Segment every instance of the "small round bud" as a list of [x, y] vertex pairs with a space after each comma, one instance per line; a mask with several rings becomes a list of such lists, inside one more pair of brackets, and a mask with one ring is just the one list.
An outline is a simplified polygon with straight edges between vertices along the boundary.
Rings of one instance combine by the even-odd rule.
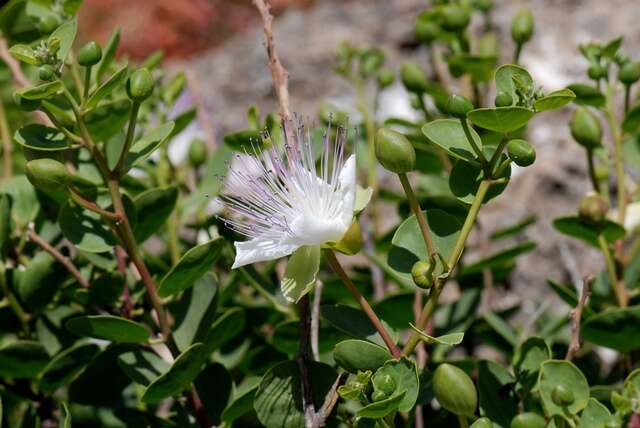
[[414, 93], [421, 94], [425, 92], [429, 85], [427, 77], [423, 70], [414, 63], [404, 63], [401, 68], [401, 79], [403, 84], [407, 90]]
[[127, 82], [127, 93], [130, 99], [136, 102], [140, 103], [147, 99], [152, 94], [154, 86], [154, 81], [149, 70], [145, 68], [142, 68], [135, 71], [129, 78]]
[[457, 118], [463, 119], [466, 118], [468, 112], [474, 109], [473, 104], [466, 98], [460, 95], [456, 94], [451, 94], [448, 98], [446, 105], [447, 110], [449, 114]]
[[511, 31], [512, 38], [516, 43], [521, 45], [529, 41], [533, 34], [534, 30], [534, 20], [531, 11], [527, 9], [522, 9], [516, 13], [512, 20]]
[[87, 67], [92, 66], [98, 63], [102, 58], [102, 50], [99, 44], [94, 41], [86, 43], [79, 51], [78, 56], [78, 63], [82, 66]]
[[387, 396], [390, 396], [395, 391], [396, 387], [396, 383], [392, 377], [388, 374], [384, 374], [381, 376], [374, 376], [373, 383], [374, 385], [374, 389], [378, 390], [382, 392]]
[[438, 366], [433, 375], [433, 388], [435, 396], [442, 407], [454, 414], [464, 416], [472, 416], [475, 412], [478, 401], [476, 388], [470, 377], [461, 369], [455, 366], [445, 363]]
[[618, 75], [618, 79], [625, 85], [630, 85], [636, 82], [640, 79], [640, 62], [628, 61], [620, 67]]
[[196, 138], [191, 143], [188, 154], [189, 161], [193, 167], [197, 167], [201, 166], [205, 162], [207, 158], [208, 153], [206, 143], [202, 139]]
[[47, 192], [57, 192], [65, 189], [69, 180], [69, 174], [66, 168], [61, 162], [48, 158], [42, 158], [30, 161], [26, 165], [26, 175], [28, 179], [34, 187]]
[[414, 147], [403, 134], [387, 128], [380, 128], [376, 134], [375, 149], [376, 156], [381, 165], [386, 169], [397, 174], [402, 174], [414, 170], [416, 156]]
[[594, 63], [589, 66], [587, 73], [590, 79], [597, 80], [604, 78], [606, 75], [606, 71], [604, 67], [598, 63]]
[[476, 8], [482, 12], [486, 13], [492, 10], [494, 6], [493, 0], [476, 0], [475, 4]]
[[359, 66], [360, 64], [360, 75], [365, 79], [371, 76], [380, 69], [383, 64], [385, 59], [384, 54], [381, 50], [373, 48], [367, 49], [361, 53]]
[[415, 24], [415, 31], [416, 39], [420, 42], [425, 44], [429, 44], [433, 42], [438, 36], [440, 29], [438, 25], [434, 22], [430, 20], [418, 17]]
[[371, 398], [373, 402], [376, 402], [381, 401], [387, 398], [387, 394], [379, 390], [376, 390], [372, 393]]
[[56, 74], [54, 69], [51, 65], [47, 64], [40, 66], [38, 70], [39, 76], [40, 79], [44, 81], [49, 81], [53, 80]]
[[585, 107], [578, 107], [574, 112], [569, 124], [572, 136], [578, 143], [588, 149], [592, 149], [600, 146], [602, 137], [602, 129], [600, 121], [597, 116], [590, 111]]
[[413, 265], [411, 272], [412, 278], [415, 284], [420, 288], [429, 289], [433, 284], [432, 274], [433, 270], [432, 264], [428, 261], [424, 260], [420, 260]]
[[393, 83], [395, 79], [395, 75], [394, 74], [391, 70], [387, 68], [383, 68], [378, 72], [377, 79], [378, 84], [380, 88], [385, 88], [389, 86]]
[[61, 20], [55, 15], [48, 15], [45, 17], [41, 18], [37, 25], [39, 32], [44, 35], [52, 33], [61, 23]]
[[513, 139], [507, 143], [507, 152], [510, 159], [518, 166], [525, 167], [533, 164], [536, 158], [536, 153], [534, 148], [528, 141], [521, 139]]
[[546, 422], [543, 416], [532, 412], [527, 412], [518, 415], [513, 418], [510, 424], [510, 428], [543, 428], [546, 426]]
[[511, 106], [513, 103], [513, 97], [509, 93], [501, 91], [499, 91], [496, 95], [494, 103], [496, 107], [504, 107]]
[[445, 30], [453, 32], [457, 32], [461, 31], [465, 29], [469, 23], [470, 19], [470, 13], [466, 8], [451, 4], [445, 7], [444, 7], [442, 15], [442, 26]]
[[487, 417], [483, 417], [478, 419], [469, 427], [472, 428], [493, 428], [494, 426], [490, 419], [486, 418]]
[[609, 205], [605, 198], [603, 198], [599, 193], [592, 192], [583, 198], [580, 203], [578, 209], [578, 213], [580, 218], [588, 223], [597, 225], [604, 221], [609, 210]]
[[551, 394], [552, 402], [558, 406], [565, 407], [573, 403], [574, 401], [574, 395], [572, 391], [568, 388], [563, 385], [556, 385], [553, 389]]

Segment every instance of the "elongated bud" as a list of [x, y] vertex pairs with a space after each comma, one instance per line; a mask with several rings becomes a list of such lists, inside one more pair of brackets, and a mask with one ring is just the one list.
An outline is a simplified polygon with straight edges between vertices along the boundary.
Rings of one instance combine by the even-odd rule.
[[136, 102], [140, 103], [147, 99], [152, 94], [154, 86], [154, 81], [149, 70], [145, 68], [142, 68], [135, 71], [129, 78], [127, 82], [127, 93], [130, 99]]
[[511, 106], [513, 103], [513, 97], [509, 93], [501, 91], [499, 91], [496, 95], [494, 103], [496, 107], [504, 107]]
[[430, 20], [418, 17], [415, 24], [415, 31], [416, 39], [420, 42], [426, 44], [431, 44], [437, 37], [440, 31], [439, 26], [434, 22]]
[[577, 107], [569, 123], [572, 136], [578, 143], [588, 149], [592, 149], [600, 146], [602, 138], [602, 129], [600, 121], [597, 116], [590, 111], [585, 107]]
[[568, 388], [563, 385], [556, 385], [553, 389], [551, 395], [552, 400], [557, 406], [566, 407], [574, 402], [574, 395], [572, 391]]
[[447, 100], [446, 107], [448, 112], [453, 116], [459, 118], [466, 118], [468, 112], [474, 109], [473, 104], [466, 98], [460, 95], [456, 94], [451, 94]]
[[404, 63], [401, 68], [401, 78], [402, 82], [408, 91], [419, 94], [425, 93], [429, 85], [427, 77], [423, 70], [414, 63]]
[[451, 4], [447, 6], [443, 9], [442, 18], [442, 26], [445, 30], [454, 32], [458, 32], [464, 30], [469, 23], [470, 19], [470, 12], [466, 8]]
[[510, 428], [543, 428], [546, 426], [546, 422], [543, 416], [532, 412], [527, 412], [518, 415], [513, 418], [510, 425]]
[[511, 31], [512, 38], [516, 44], [520, 44], [521, 45], [529, 41], [533, 34], [534, 30], [534, 19], [530, 10], [526, 9], [522, 9], [516, 13], [512, 20]]
[[433, 264], [426, 260], [420, 260], [413, 265], [411, 272], [412, 278], [415, 284], [419, 287], [425, 289], [429, 289], [433, 284], [432, 271], [433, 273]]
[[415, 161], [416, 157], [415, 150], [412, 145], [403, 134], [387, 128], [380, 128], [377, 133], [376, 138], [375, 151], [377, 159], [384, 168], [392, 172], [399, 174], [406, 173], [414, 169]]
[[583, 198], [579, 204], [578, 213], [580, 218], [588, 223], [596, 225], [599, 224], [605, 220], [609, 209], [609, 205], [605, 198], [597, 193], [593, 192]]
[[598, 80], [604, 78], [606, 75], [606, 71], [604, 67], [598, 63], [594, 63], [589, 66], [589, 67], [587, 71], [588, 76], [592, 79], [594, 80]]
[[536, 158], [536, 153], [534, 148], [528, 141], [521, 139], [514, 139], [509, 141], [507, 145], [507, 152], [510, 159], [518, 166], [525, 167], [533, 164]]
[[38, 70], [39, 76], [40, 79], [44, 81], [49, 81], [53, 80], [55, 76], [55, 72], [54, 68], [50, 65], [49, 64], [45, 64], [41, 66], [40, 66]]
[[618, 78], [622, 83], [626, 85], [630, 85], [636, 82], [640, 79], [640, 62], [631, 61], [627, 61], [619, 68]]
[[378, 72], [377, 79], [378, 84], [380, 88], [385, 88], [389, 86], [394, 82], [395, 78], [394, 72], [387, 68], [383, 68]]
[[475, 412], [478, 400], [476, 388], [470, 377], [458, 367], [445, 363], [438, 366], [434, 373], [433, 380], [433, 389], [438, 402], [447, 410], [457, 415], [464, 416], [472, 416]]
[[26, 176], [34, 187], [47, 192], [57, 192], [65, 189], [69, 180], [69, 174], [66, 168], [61, 162], [48, 158], [43, 158], [30, 161], [26, 164]]
[[201, 165], [206, 161], [207, 155], [207, 150], [206, 143], [201, 139], [197, 138], [192, 141], [189, 149], [188, 156], [190, 162], [192, 166], [197, 167]]
[[78, 63], [82, 66], [87, 67], [92, 66], [98, 63], [102, 58], [102, 50], [99, 44], [94, 41], [91, 41], [84, 45], [80, 50], [78, 54]]
[[486, 418], [487, 417], [483, 417], [478, 419], [469, 427], [472, 428], [493, 428], [494, 426], [490, 419]]

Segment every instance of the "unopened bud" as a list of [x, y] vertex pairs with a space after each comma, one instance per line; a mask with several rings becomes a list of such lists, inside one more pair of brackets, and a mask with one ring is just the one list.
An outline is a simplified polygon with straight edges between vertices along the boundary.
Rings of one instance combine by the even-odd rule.
[[592, 149], [601, 145], [602, 135], [602, 129], [600, 121], [597, 116], [590, 111], [585, 107], [578, 107], [574, 112], [569, 124], [572, 136], [578, 143], [588, 149]]
[[140, 103], [147, 99], [152, 94], [154, 86], [154, 81], [149, 70], [145, 68], [142, 68], [135, 71], [129, 78], [127, 82], [127, 94], [132, 101]]
[[404, 63], [401, 68], [401, 78], [402, 82], [408, 91], [419, 94], [425, 93], [429, 85], [427, 77], [423, 70], [414, 63]]
[[507, 152], [510, 159], [518, 166], [525, 167], [533, 164], [536, 158], [536, 153], [534, 148], [528, 141], [521, 139], [515, 139], [508, 142], [507, 147]]
[[512, 21], [511, 32], [512, 38], [516, 43], [521, 45], [529, 41], [533, 34], [534, 30], [534, 20], [531, 11], [526, 9], [522, 9], [516, 13]]
[[525, 412], [514, 417], [510, 424], [510, 428], [542, 428], [546, 427], [546, 422], [543, 416], [536, 413], [530, 412]]
[[30, 161], [26, 165], [26, 175], [30, 182], [37, 188], [47, 192], [57, 192], [65, 189], [69, 180], [69, 174], [66, 168], [61, 162], [48, 158], [42, 158]]
[[411, 272], [412, 278], [417, 287], [428, 289], [433, 285], [433, 277], [432, 279], [433, 265], [428, 261], [424, 260], [420, 260], [413, 265]]
[[551, 397], [554, 404], [561, 407], [566, 407], [574, 402], [574, 395], [571, 390], [563, 385], [556, 385], [552, 390]]
[[380, 128], [376, 134], [375, 149], [376, 156], [381, 165], [386, 169], [392, 172], [399, 174], [406, 173], [414, 169], [415, 161], [416, 157], [415, 150], [412, 145], [403, 134], [387, 128]]
[[462, 369], [447, 363], [443, 363], [438, 366], [433, 375], [433, 388], [435, 396], [442, 407], [454, 414], [462, 416], [472, 416], [475, 412], [478, 401], [476, 388], [472, 380]]
[[460, 119], [466, 118], [468, 112], [474, 109], [473, 104], [466, 98], [460, 95], [456, 94], [451, 94], [447, 100], [446, 107], [448, 112], [453, 116]]
[[94, 41], [86, 43], [79, 51], [78, 56], [78, 63], [82, 66], [87, 67], [92, 66], [98, 63], [102, 58], [102, 50], [99, 44]]

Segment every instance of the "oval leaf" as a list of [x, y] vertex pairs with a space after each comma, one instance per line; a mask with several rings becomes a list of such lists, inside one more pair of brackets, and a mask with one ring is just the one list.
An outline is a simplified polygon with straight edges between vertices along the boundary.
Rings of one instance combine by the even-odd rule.
[[32, 100], [37, 100], [50, 97], [61, 92], [63, 87], [61, 81], [52, 81], [33, 87], [18, 92], [18, 96], [25, 99]]
[[73, 318], [66, 322], [65, 327], [75, 335], [89, 337], [117, 342], [129, 343], [144, 342], [148, 339], [150, 334], [146, 327], [138, 323], [124, 318], [108, 315], [98, 315], [94, 316], [82, 316]]
[[346, 340], [336, 344], [333, 353], [334, 359], [339, 366], [352, 373], [369, 370], [375, 371], [387, 361], [391, 359], [392, 357], [387, 349], [372, 343], [360, 340]]
[[577, 83], [566, 86], [570, 90], [575, 94], [575, 103], [583, 105], [590, 105], [596, 107], [601, 107], [605, 105], [606, 99], [604, 95], [595, 87], [590, 85]]
[[138, 217], [138, 221], [134, 229], [134, 234], [138, 243], [142, 243], [156, 232], [166, 221], [174, 210], [178, 197], [178, 188], [173, 186], [166, 188], [160, 188], [150, 189], [139, 194], [134, 198], [134, 203]]
[[74, 204], [67, 202], [61, 209], [59, 214], [58, 221], [63, 234], [71, 243], [81, 250], [91, 253], [98, 253], [110, 251], [116, 243], [115, 237], [103, 221], [98, 214], [85, 210]]
[[[452, 156], [461, 159], [475, 162], [476, 156], [474, 151], [467, 138], [462, 125], [459, 120], [453, 119], [440, 119], [427, 123], [422, 128], [423, 134], [432, 142], [444, 150]], [[478, 148], [482, 149], [482, 142], [476, 131], [470, 127], [469, 130]]]
[[534, 116], [535, 112], [529, 108], [515, 106], [509, 107], [481, 108], [470, 111], [467, 116], [469, 120], [479, 127], [501, 133], [508, 133], [519, 129], [526, 125], [529, 120]]
[[139, 164], [149, 157], [153, 152], [165, 142], [166, 142], [171, 133], [175, 125], [172, 121], [164, 124], [154, 129], [145, 135], [133, 144], [127, 156], [127, 161], [128, 169]]
[[[573, 363], [563, 360], [548, 360], [542, 364], [538, 380], [538, 385], [541, 398], [546, 415], [550, 416], [557, 415], [564, 415], [568, 412], [575, 415], [587, 406], [590, 395], [589, 386], [584, 375]], [[574, 402], [565, 407], [561, 407], [555, 404], [552, 398], [552, 392], [556, 386], [561, 386], [567, 389], [573, 393]]]
[[553, 225], [555, 229], [564, 234], [581, 240], [595, 247], [599, 247], [598, 242], [598, 234], [602, 232], [608, 242], [613, 242], [624, 237], [626, 233], [625, 229], [617, 223], [607, 220], [599, 227], [595, 227], [585, 223], [578, 217], [572, 216], [555, 219]]
[[538, 99], [534, 102], [534, 106], [537, 112], [540, 112], [557, 109], [569, 103], [577, 97], [570, 89], [564, 89], [558, 90], [550, 93], [543, 97]]
[[59, 131], [57, 129], [38, 124], [29, 124], [19, 129], [14, 136], [14, 140], [19, 144], [30, 149], [38, 151], [58, 151], [72, 148], [69, 142], [64, 135]]
[[0, 348], [0, 376], [5, 378], [26, 379], [32, 379], [36, 377], [49, 362], [50, 358], [45, 349], [40, 343], [32, 341], [16, 341]]
[[98, 103], [104, 98], [110, 94], [119, 86], [123, 83], [127, 76], [128, 69], [128, 65], [126, 64], [117, 71], [106, 81], [95, 90], [91, 95], [87, 101], [85, 110], [91, 110], [98, 106]]
[[518, 95], [516, 90], [517, 84], [523, 87], [532, 90], [534, 83], [532, 78], [528, 71], [522, 67], [511, 64], [501, 65], [496, 71], [495, 78], [497, 91], [505, 92], [511, 95], [514, 100], [518, 100]]
[[49, 394], [53, 393], [59, 388], [70, 383], [93, 359], [100, 351], [99, 347], [94, 344], [82, 344], [65, 350], [56, 355], [46, 367], [42, 373], [39, 384], [42, 391]]
[[615, 349], [624, 352], [628, 352], [640, 348], [640, 305], [626, 308], [614, 308], [606, 310], [587, 319], [582, 326], [582, 335], [584, 339], [597, 345]]

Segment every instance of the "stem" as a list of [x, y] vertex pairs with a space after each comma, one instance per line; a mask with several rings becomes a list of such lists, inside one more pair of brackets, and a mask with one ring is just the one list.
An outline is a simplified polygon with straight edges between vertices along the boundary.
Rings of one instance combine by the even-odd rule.
[[126, 136], [124, 144], [117, 163], [113, 170], [113, 174], [117, 177], [121, 176], [123, 172], [125, 162], [130, 149], [133, 138], [135, 134], [135, 130], [140, 103], [134, 101], [132, 107]]
[[[447, 263], [451, 273], [459, 261], [465, 246], [466, 241], [472, 229], [486, 194], [492, 183], [490, 180], [483, 180], [479, 187], [464, 223], [460, 234], [456, 242], [452, 253]], [[435, 310], [439, 296], [446, 283], [444, 279], [438, 278], [429, 296], [416, 325], [419, 331], [425, 329]], [[420, 340], [420, 335], [417, 331], [413, 331], [403, 350], [403, 355], [408, 355], [413, 351]]]
[[599, 185], [595, 171], [594, 160], [594, 155], [593, 150], [589, 149], [587, 149], [588, 172], [589, 174], [590, 179], [595, 191], [599, 193], [600, 193]]
[[460, 121], [462, 125], [465, 135], [472, 148], [480, 160], [480, 161], [485, 168], [488, 162], [486, 158], [480, 149], [477, 145], [471, 134], [466, 118], [461, 118]]
[[85, 72], [84, 89], [84, 93], [83, 98], [86, 100], [88, 98], [91, 80], [91, 72], [92, 66], [87, 66], [89, 67], [85, 67]]
[[28, 337], [29, 334], [29, 316], [24, 310], [18, 301], [10, 290], [6, 282], [6, 279], [4, 263], [0, 263], [0, 288], [7, 299], [12, 310], [18, 319], [21, 325], [24, 332]]
[[602, 232], [598, 237], [598, 243], [603, 254], [605, 261], [607, 271], [611, 285], [611, 286], [615, 293], [618, 305], [623, 308], [627, 307], [628, 303], [628, 297], [623, 282], [618, 280], [616, 270], [615, 263], [608, 244]]
[[421, 109], [424, 114], [426, 122], [427, 121], [431, 121], [432, 117], [428, 110], [424, 101], [423, 94], [416, 94], [418, 98], [420, 106]]
[[466, 417], [462, 415], [457, 415], [458, 420], [460, 428], [467, 428], [469, 427], [468, 422]]
[[71, 62], [70, 69], [72, 77], [76, 86], [76, 89], [80, 99], [81, 103], [84, 103], [86, 90], [83, 84], [80, 76], [79, 71], [74, 59], [70, 53], [71, 58], [70, 59]]
[[325, 255], [330, 266], [343, 282], [349, 291], [354, 297], [370, 320], [374, 327], [380, 335], [394, 358], [399, 358], [401, 355], [400, 351], [378, 317], [373, 310], [366, 299], [355, 286], [340, 264], [335, 254], [331, 249], [325, 250]]
[[624, 104], [624, 111], [625, 115], [629, 112], [630, 103], [631, 85], [625, 85]]
[[514, 64], [518, 65], [523, 45], [521, 43], [517, 43], [516, 46], [514, 54], [514, 58], [513, 60]]
[[74, 277], [83, 288], [89, 288], [90, 286], [89, 282], [82, 275], [70, 259], [62, 254], [55, 248], [48, 243], [33, 230], [29, 229], [27, 232], [28, 238], [39, 246], [65, 267], [70, 274]]
[[317, 426], [314, 422], [315, 416], [315, 407], [313, 401], [313, 395], [310, 381], [308, 368], [307, 364], [310, 359], [310, 342], [311, 318], [309, 298], [308, 293], [302, 297], [298, 303], [300, 323], [299, 342], [299, 348], [297, 360], [300, 377], [302, 396], [303, 411], [305, 418], [305, 426], [308, 428], [314, 428]]
[[7, 119], [3, 100], [0, 100], [0, 138], [2, 139], [3, 155], [3, 179], [9, 179], [12, 175], [12, 160], [13, 144]]
[[626, 211], [626, 197], [624, 163], [623, 164], [622, 153], [623, 149], [622, 144], [622, 136], [616, 119], [613, 100], [614, 94], [614, 90], [613, 85], [610, 85], [607, 94], [606, 113], [612, 135], [614, 139], [614, 156], [616, 171], [617, 192], [618, 214], [618, 222], [623, 224], [624, 222]]
[[430, 232], [426, 217], [420, 206], [406, 174], [404, 173], [397, 174], [398, 175], [411, 209], [417, 220], [428, 252], [428, 256], [433, 256], [435, 252], [435, 248], [433, 242]]
[[509, 140], [507, 136], [504, 135], [497, 147], [495, 152], [489, 162], [489, 168], [488, 166], [489, 171], [493, 177], [498, 176], [500, 171], [494, 171], [503, 151]]

